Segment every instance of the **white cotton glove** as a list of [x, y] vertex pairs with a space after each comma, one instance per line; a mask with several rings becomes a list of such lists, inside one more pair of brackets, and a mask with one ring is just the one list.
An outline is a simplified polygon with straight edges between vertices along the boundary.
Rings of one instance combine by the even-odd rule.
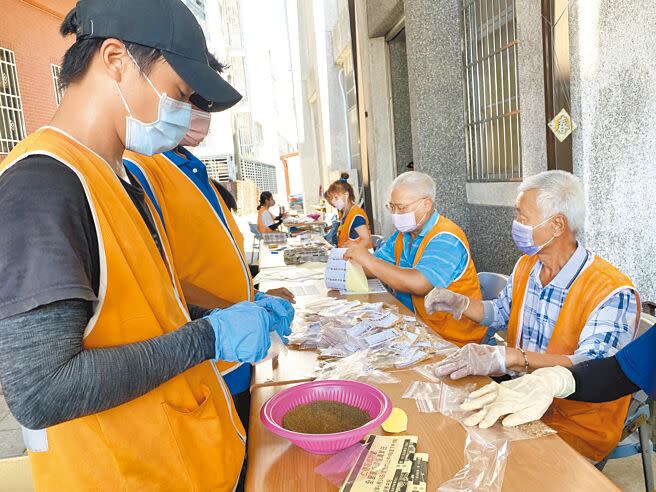
[[432, 314], [436, 312], [446, 312], [452, 314], [455, 320], [460, 320], [463, 314], [467, 309], [469, 307], [470, 301], [469, 297], [453, 292], [447, 289], [439, 288], [434, 288], [425, 297], [424, 304], [428, 314]]
[[473, 375], [502, 375], [506, 373], [505, 355], [506, 347], [475, 344], [471, 343], [466, 345], [437, 364], [433, 368], [434, 374], [438, 377], [443, 377], [450, 375], [451, 379], [459, 379], [466, 376]]
[[464, 425], [473, 426], [478, 425], [482, 428], [489, 428], [502, 416], [507, 415], [502, 422], [504, 426], [509, 427], [515, 426], [540, 419], [550, 406], [554, 398], [564, 398], [572, 394], [575, 390], [575, 381], [571, 371], [561, 366], [540, 369], [516, 379], [504, 382], [500, 384], [493, 382], [478, 390], [471, 393], [460, 408], [467, 411], [481, 410], [463, 420]]

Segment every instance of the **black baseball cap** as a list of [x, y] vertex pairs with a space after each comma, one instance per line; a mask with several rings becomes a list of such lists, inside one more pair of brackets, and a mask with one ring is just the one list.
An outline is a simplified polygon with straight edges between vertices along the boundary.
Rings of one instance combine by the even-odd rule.
[[242, 95], [210, 67], [207, 56], [207, 45], [202, 29], [191, 11], [179, 0], [79, 0], [75, 8], [79, 28], [76, 34], [78, 39], [93, 38], [114, 38], [160, 50], [166, 60], [176, 72], [195, 92], [191, 101], [202, 109], [211, 112], [221, 111], [231, 107], [241, 100]]

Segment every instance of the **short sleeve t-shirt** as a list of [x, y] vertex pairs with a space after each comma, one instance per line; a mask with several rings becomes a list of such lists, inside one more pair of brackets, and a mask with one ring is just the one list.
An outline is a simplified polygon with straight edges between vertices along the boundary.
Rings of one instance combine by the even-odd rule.
[[[100, 276], [98, 240], [93, 216], [80, 180], [72, 170], [55, 159], [47, 156], [35, 155], [18, 162], [0, 176], [0, 289], [0, 319], [28, 311], [45, 304], [67, 299], [96, 300]], [[142, 189], [136, 185], [121, 181], [123, 186], [144, 219], [158, 248], [162, 253], [162, 246]]]
[[349, 234], [349, 238], [354, 240], [359, 238], [359, 235], [356, 229], [361, 226], [366, 225], [366, 219], [361, 215], [356, 215], [351, 223]]
[[274, 224], [274, 221], [271, 213], [267, 210], [262, 213], [262, 222], [265, 227], [269, 227]]

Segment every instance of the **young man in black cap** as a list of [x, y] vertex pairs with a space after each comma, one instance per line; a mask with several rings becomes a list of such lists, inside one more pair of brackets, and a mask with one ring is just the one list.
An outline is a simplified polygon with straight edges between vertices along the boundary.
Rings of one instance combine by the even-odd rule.
[[149, 155], [174, 148], [190, 127], [191, 101], [210, 110], [229, 107], [241, 97], [208, 64], [203, 34], [195, 18], [179, 0], [81, 0], [63, 23], [62, 34], [76, 34], [77, 40], [64, 57], [61, 79], [67, 91], [50, 125], [35, 132], [18, 145], [0, 165], [0, 335], [0, 379], [10, 410], [23, 425], [36, 490], [233, 490], [243, 462], [245, 435], [225, 385], [212, 360], [255, 362], [267, 353], [272, 325], [269, 311], [249, 301], [209, 312], [185, 304], [160, 218], [121, 164], [125, 148]]

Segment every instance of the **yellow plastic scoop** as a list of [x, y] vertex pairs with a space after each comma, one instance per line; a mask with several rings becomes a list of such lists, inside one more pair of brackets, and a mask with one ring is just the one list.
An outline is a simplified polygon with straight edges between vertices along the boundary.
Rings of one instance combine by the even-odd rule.
[[395, 407], [386, 421], [382, 425], [383, 430], [390, 433], [396, 433], [405, 432], [407, 429], [408, 417], [404, 410]]

